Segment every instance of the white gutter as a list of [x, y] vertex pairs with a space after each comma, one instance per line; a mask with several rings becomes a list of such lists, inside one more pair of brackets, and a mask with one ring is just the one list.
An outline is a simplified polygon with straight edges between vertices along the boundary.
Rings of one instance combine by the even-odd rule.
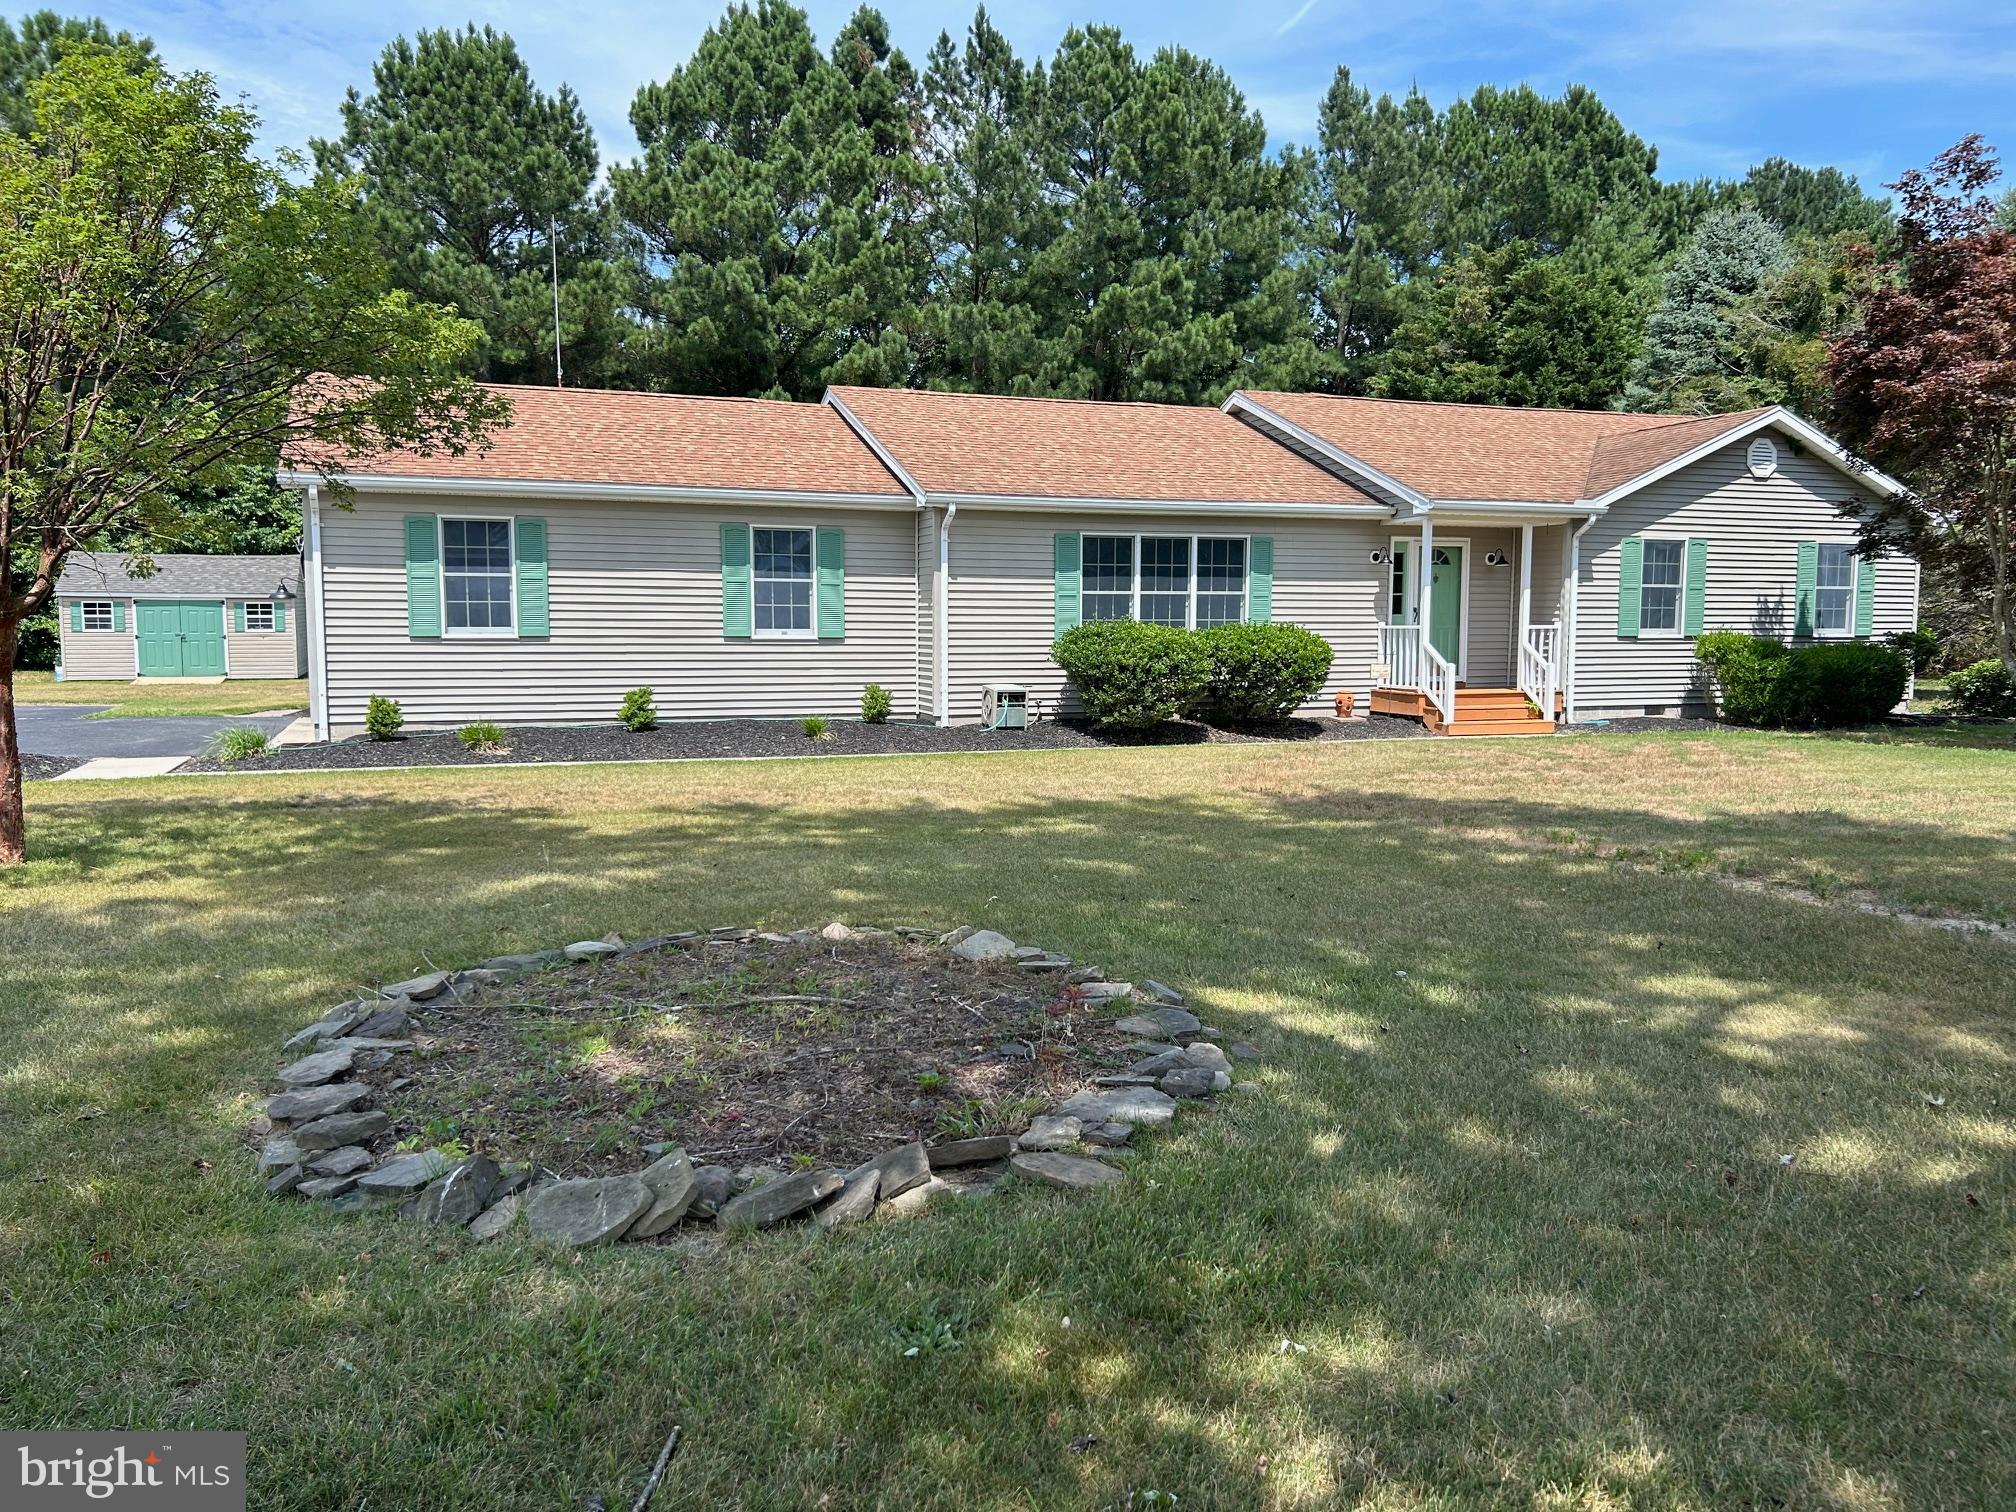
[[1382, 504], [1292, 503], [1086, 498], [992, 494], [944, 493], [934, 491], [925, 496], [931, 504], [1005, 511], [1137, 513], [1161, 515], [1197, 514], [1236, 517], [1300, 519], [1311, 518], [1392, 518], [1392, 508]]
[[[809, 491], [555, 482], [539, 480], [471, 479], [384, 475], [346, 475], [334, 473], [327, 479], [359, 492], [413, 493], [492, 498], [569, 499], [648, 503], [724, 503], [881, 509], [916, 507], [915, 497]], [[275, 477], [284, 488], [310, 488], [323, 481], [322, 475], [281, 471]]]
[[949, 606], [950, 538], [952, 523], [959, 507], [956, 500], [949, 501], [940, 519], [938, 535], [938, 567], [934, 607], [934, 656], [937, 687], [937, 723], [942, 727], [951, 724], [949, 701]]
[[309, 667], [310, 717], [317, 740], [327, 741], [330, 737], [326, 623], [326, 603], [320, 523], [319, 485], [310, 482], [306, 490], [304, 520], [307, 560], [304, 564], [304, 586], [309, 586], [312, 596], [309, 605]]
[[1576, 674], [1575, 649], [1576, 633], [1579, 622], [1579, 551], [1581, 538], [1596, 522], [1597, 517], [1593, 515], [1571, 533], [1568, 555], [1568, 592], [1564, 606], [1563, 654], [1564, 722], [1570, 724], [1576, 723]]

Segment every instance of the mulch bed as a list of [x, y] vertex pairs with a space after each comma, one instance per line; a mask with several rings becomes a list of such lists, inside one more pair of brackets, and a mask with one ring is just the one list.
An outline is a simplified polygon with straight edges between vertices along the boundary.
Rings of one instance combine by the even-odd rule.
[[638, 1170], [646, 1144], [669, 1140], [684, 1146], [696, 1164], [849, 1167], [896, 1144], [1015, 1132], [1103, 1072], [1122, 1070], [1133, 1057], [1111, 1020], [1121, 1007], [1082, 1002], [1059, 974], [959, 961], [933, 940], [862, 936], [835, 941], [804, 935], [736, 942], [700, 940], [591, 964], [565, 964], [413, 1009], [419, 1053], [370, 1074], [397, 1135], [428, 1146], [454, 1140], [505, 1162], [530, 1161], [574, 1178]]
[[24, 753], [21, 757], [23, 781], [49, 780], [83, 764], [89, 758], [69, 756], [47, 756]]
[[362, 736], [331, 744], [277, 749], [231, 764], [196, 757], [180, 770], [195, 772], [517, 765], [579, 761], [656, 761], [681, 758], [798, 757], [1033, 749], [1107, 748], [1116, 746], [1408, 738], [1425, 737], [1424, 727], [1411, 720], [1375, 715], [1363, 719], [1297, 718], [1233, 730], [1180, 721], [1142, 738], [1099, 734], [1076, 720], [1044, 720], [1025, 730], [990, 732], [971, 725], [944, 727], [894, 722], [877, 725], [835, 719], [822, 739], [809, 738], [795, 721], [749, 719], [675, 722], [641, 733], [615, 726], [515, 726], [507, 729], [508, 754], [483, 754], [467, 750], [453, 732], [418, 734], [380, 742]]

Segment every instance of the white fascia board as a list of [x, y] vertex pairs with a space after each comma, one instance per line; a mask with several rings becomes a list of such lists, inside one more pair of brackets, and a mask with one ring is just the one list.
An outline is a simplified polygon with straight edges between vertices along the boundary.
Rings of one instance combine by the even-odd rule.
[[1562, 516], [1586, 514], [1590, 508], [1585, 504], [1572, 504], [1566, 501], [1542, 501], [1451, 499], [1437, 499], [1432, 502], [1432, 511], [1443, 515], [1460, 514], [1478, 516], [1500, 515], [1525, 520], [1544, 515]]
[[1391, 494], [1417, 511], [1431, 508], [1432, 500], [1361, 459], [1249, 398], [1242, 392], [1233, 392], [1220, 407], [1226, 413], [1248, 413], [1259, 419], [1266, 425], [1310, 448], [1369, 485]]
[[1677, 457], [1627, 481], [1597, 497], [1579, 502], [1576, 507], [1600, 512], [1616, 502], [1726, 447], [1766, 429], [1776, 429], [1800, 441], [1821, 459], [1847, 475], [1893, 497], [1909, 495], [1910, 491], [1903, 483], [1874, 468], [1858, 465], [1850, 452], [1817, 427], [1783, 407], [1775, 407], [1749, 421], [1724, 431]]
[[926, 508], [925, 491], [866, 425], [828, 388], [822, 401], [834, 409], [844, 421], [902, 485], [910, 495], [918, 509]]
[[1161, 515], [1196, 514], [1232, 517], [1277, 518], [1391, 518], [1392, 509], [1380, 504], [1295, 503], [1243, 501], [1154, 500], [947, 493], [932, 492], [925, 497], [930, 504], [966, 509], [1038, 512], [1095, 512]]
[[732, 489], [646, 485], [554, 482], [534, 480], [454, 479], [419, 476], [316, 474], [281, 471], [275, 476], [282, 487], [297, 488], [327, 482], [366, 493], [411, 493], [473, 498], [658, 503], [708, 503], [908, 510], [916, 507], [915, 499], [901, 495], [870, 495], [780, 490]]

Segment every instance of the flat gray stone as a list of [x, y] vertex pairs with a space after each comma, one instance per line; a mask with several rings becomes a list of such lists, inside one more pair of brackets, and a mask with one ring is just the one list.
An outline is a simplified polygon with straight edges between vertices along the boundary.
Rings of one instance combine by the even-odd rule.
[[1187, 1045], [1203, 1040], [1217, 1041], [1223, 1037], [1222, 1031], [1213, 1026], [1201, 1026], [1194, 1030], [1179, 1031], [1170, 1036], [1180, 1044]]
[[1133, 1132], [1132, 1125], [1120, 1122], [1109, 1122], [1085, 1127], [1081, 1137], [1085, 1143], [1101, 1147], [1114, 1148], [1126, 1145]]
[[294, 1189], [298, 1195], [311, 1199], [332, 1199], [349, 1192], [357, 1185], [357, 1179], [354, 1175], [322, 1177], [301, 1181]]
[[306, 1173], [299, 1164], [293, 1164], [281, 1170], [268, 1179], [265, 1185], [266, 1193], [271, 1196], [281, 1196], [292, 1190], [301, 1183]]
[[999, 1135], [960, 1140], [929, 1146], [926, 1151], [929, 1165], [933, 1171], [1005, 1158], [1014, 1151], [1015, 1143], [1011, 1136]]
[[1153, 1087], [1157, 1078], [1157, 1074], [1138, 1074], [1129, 1072], [1103, 1074], [1093, 1077], [1095, 1086], [1108, 1088]]
[[1199, 1098], [1209, 1096], [1214, 1089], [1214, 1078], [1220, 1074], [1201, 1068], [1182, 1068], [1164, 1073], [1158, 1084], [1161, 1090], [1176, 1098]]
[[357, 1036], [348, 1036], [330, 1043], [329, 1051], [347, 1050], [360, 1057], [370, 1051], [396, 1051], [411, 1050], [413, 1043], [412, 1039], [390, 1038], [369, 1038]]
[[696, 1191], [687, 1216], [697, 1219], [708, 1219], [717, 1217], [721, 1207], [725, 1205], [732, 1193], [733, 1173], [724, 1166], [710, 1165], [697, 1168], [695, 1172]]
[[863, 1220], [872, 1215], [876, 1206], [881, 1177], [880, 1170], [870, 1169], [860, 1174], [850, 1177], [840, 1191], [816, 1205], [813, 1218], [822, 1229], [830, 1229]]
[[1065, 978], [1067, 984], [1077, 986], [1102, 981], [1104, 977], [1103, 969], [1095, 966], [1080, 966], [1069, 971]]
[[388, 1117], [380, 1110], [362, 1110], [336, 1114], [297, 1126], [293, 1133], [301, 1150], [308, 1152], [325, 1152], [346, 1146], [364, 1144], [388, 1131], [390, 1124]]
[[259, 1173], [263, 1176], [287, 1166], [304, 1162], [308, 1157], [292, 1133], [275, 1133], [263, 1143], [258, 1162]]
[[360, 1176], [359, 1188], [371, 1195], [404, 1196], [423, 1188], [448, 1170], [452, 1162], [438, 1150], [429, 1150], [396, 1156], [375, 1169]]
[[557, 950], [507, 955], [491, 958], [481, 963], [478, 969], [508, 975], [534, 970], [564, 958], [564, 952]]
[[1120, 1032], [1155, 1039], [1174, 1039], [1181, 1035], [1195, 1033], [1201, 1028], [1200, 1022], [1193, 1014], [1182, 1008], [1158, 1006], [1118, 1020], [1115, 1026]]
[[1261, 1059], [1260, 1053], [1251, 1043], [1237, 1042], [1230, 1047], [1229, 1054], [1231, 1058], [1251, 1061]]
[[1011, 1171], [1026, 1178], [1066, 1190], [1089, 1190], [1124, 1180], [1123, 1172], [1098, 1160], [1074, 1155], [1036, 1152], [1016, 1154], [1009, 1162]]
[[1052, 1151], [1067, 1148], [1079, 1142], [1083, 1127], [1081, 1121], [1075, 1117], [1056, 1115], [1041, 1115], [1032, 1119], [1029, 1129], [1017, 1137], [1016, 1143], [1023, 1151]]
[[350, 1028], [341, 1038], [364, 1038], [395, 1039], [405, 1035], [411, 1025], [411, 1016], [404, 1006], [394, 1005], [373, 1013]]
[[269, 1099], [265, 1111], [268, 1118], [292, 1122], [305, 1122], [350, 1110], [369, 1100], [371, 1089], [364, 1084], [352, 1082], [330, 1082], [321, 1085], [289, 1091]]
[[827, 925], [818, 932], [821, 939], [832, 941], [844, 941], [853, 937], [855, 932], [842, 922], [836, 921]]
[[976, 963], [1008, 959], [1015, 955], [1017, 948], [1013, 941], [993, 930], [980, 929], [972, 932], [952, 945], [952, 953], [959, 958]]
[[431, 999], [438, 996], [448, 988], [451, 978], [456, 974], [452, 971], [436, 971], [402, 982], [385, 986], [380, 989], [382, 997], [389, 1000], [402, 998], [417, 1002]]
[[1186, 999], [1183, 993], [1174, 988], [1154, 979], [1144, 979], [1141, 985], [1143, 991], [1161, 1004], [1180, 1008], [1185, 1006]]
[[1019, 957], [1016, 963], [1019, 970], [1034, 973], [1050, 973], [1070, 970], [1072, 963], [1069, 957], [1039, 953], [1033, 956]]
[[1175, 1113], [1175, 1101], [1164, 1093], [1149, 1086], [1077, 1093], [1063, 1103], [1058, 1111], [1062, 1114], [1077, 1117], [1085, 1124], [1116, 1122], [1151, 1127], [1171, 1123]]
[[468, 1226], [471, 1236], [479, 1241], [497, 1237], [513, 1226], [520, 1214], [522, 1198], [516, 1194], [507, 1194], [498, 1199], [493, 1205], [474, 1218]]
[[846, 1174], [849, 1183], [871, 1171], [880, 1174], [879, 1199], [888, 1201], [929, 1180], [931, 1167], [925, 1146], [920, 1142], [913, 1142], [885, 1151]]
[[1230, 1062], [1225, 1052], [1216, 1045], [1199, 1039], [1184, 1047], [1182, 1052], [1191, 1066], [1214, 1071], [1229, 1071]]
[[624, 1235], [629, 1240], [649, 1239], [664, 1233], [686, 1216], [698, 1191], [698, 1183], [689, 1157], [683, 1149], [674, 1147], [639, 1175], [652, 1194], [653, 1202]]
[[464, 1226], [488, 1208], [495, 1197], [501, 1180], [501, 1170], [491, 1157], [479, 1154], [457, 1164], [445, 1174], [408, 1200], [401, 1210], [404, 1215], [419, 1221], [454, 1227]]
[[340, 1037], [371, 1012], [370, 1006], [354, 1000], [334, 1008], [320, 1019], [292, 1035], [283, 1044], [284, 1049], [293, 1050], [318, 1042]]
[[945, 946], [956, 946], [978, 932], [976, 926], [968, 924], [959, 926], [938, 936], [938, 943]]
[[1102, 1002], [1130, 997], [1133, 991], [1132, 982], [1096, 980], [1077, 983], [1077, 991], [1084, 1000], [1091, 1002]]
[[354, 1059], [354, 1048], [337, 1046], [312, 1053], [280, 1069], [275, 1078], [286, 1087], [296, 1089], [316, 1086], [332, 1080], [350, 1070]]
[[718, 1213], [717, 1222], [723, 1229], [768, 1227], [796, 1214], [840, 1190], [846, 1183], [846, 1178], [837, 1170], [803, 1172], [754, 1187], [729, 1201]]
[[337, 1148], [315, 1158], [309, 1162], [309, 1171], [320, 1176], [336, 1176], [357, 1174], [373, 1165], [373, 1156], [364, 1147], [352, 1145]]
[[1167, 1050], [1148, 1055], [1127, 1067], [1129, 1075], [1155, 1078], [1171, 1070], [1187, 1068], [1193, 1064], [1182, 1047], [1173, 1047]]
[[622, 947], [605, 941], [585, 940], [566, 945], [564, 955], [569, 960], [579, 962], [597, 960], [619, 953]]
[[523, 1208], [528, 1231], [533, 1238], [551, 1243], [580, 1247], [615, 1241], [653, 1204], [653, 1195], [641, 1178], [635, 1174], [604, 1178], [568, 1180], [532, 1187], [524, 1198]]

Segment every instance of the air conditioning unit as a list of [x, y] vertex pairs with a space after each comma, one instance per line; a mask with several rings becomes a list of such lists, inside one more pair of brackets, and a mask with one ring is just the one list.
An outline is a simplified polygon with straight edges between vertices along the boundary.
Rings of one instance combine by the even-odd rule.
[[1022, 729], [1028, 726], [1027, 689], [1021, 685], [1002, 683], [991, 683], [984, 686], [981, 709], [982, 725], [989, 730], [1007, 728]]

